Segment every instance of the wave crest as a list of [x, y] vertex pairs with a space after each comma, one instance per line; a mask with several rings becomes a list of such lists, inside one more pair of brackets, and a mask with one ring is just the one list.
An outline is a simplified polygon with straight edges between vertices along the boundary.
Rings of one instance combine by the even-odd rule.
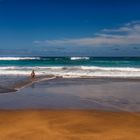
[[50, 75], [66, 77], [121, 77], [119, 78], [123, 77], [128, 78], [126, 77], [136, 78], [140, 78], [140, 68], [125, 68], [107, 67], [108, 68], [104, 67], [84, 66], [76, 66], [60, 67], [62, 66], [54, 67], [41, 67], [37, 66], [35, 67], [0, 67], [0, 75], [30, 75], [30, 74], [33, 68], [34, 69], [37, 75]]
[[74, 60], [89, 60], [91, 58], [89, 57], [72, 57], [69, 59]]
[[0, 57], [0, 60], [39, 60], [41, 58], [39, 57]]

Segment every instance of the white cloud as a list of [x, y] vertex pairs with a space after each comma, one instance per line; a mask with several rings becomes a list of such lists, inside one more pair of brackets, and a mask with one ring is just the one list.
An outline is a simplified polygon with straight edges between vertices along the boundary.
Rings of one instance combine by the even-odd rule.
[[101, 31], [106, 32], [110, 32], [108, 33], [113, 32], [127, 32], [132, 31], [132, 29], [128, 27], [121, 27], [117, 29], [104, 29]]
[[41, 46], [101, 46], [106, 45], [110, 46], [119, 45], [126, 45], [126, 46], [134, 44], [136, 45], [140, 45], [140, 21], [134, 21], [129, 23], [128, 23], [121, 27], [114, 29], [102, 29], [100, 33], [96, 33], [95, 36], [96, 37], [89, 37], [74, 39], [69, 39], [53, 40], [35, 41], [34, 42], [36, 45]]
[[102, 32], [109, 33], [118, 33], [122, 32], [123, 34], [123, 32], [128, 33], [140, 31], [140, 21], [133, 21], [129, 23], [128, 23], [121, 27], [114, 29], [103, 29]]

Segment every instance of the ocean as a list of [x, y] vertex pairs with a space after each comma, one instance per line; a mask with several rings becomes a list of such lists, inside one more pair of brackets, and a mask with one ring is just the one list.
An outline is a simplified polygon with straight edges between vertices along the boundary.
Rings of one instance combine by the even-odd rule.
[[65, 78], [69, 78], [92, 77], [109, 77], [130, 78], [140, 78], [140, 57], [0, 57], [0, 76], [5, 75], [13, 76], [17, 76], [21, 75], [23, 76], [30, 75], [31, 71], [34, 69], [36, 74], [39, 75], [49, 75], [60, 76]]

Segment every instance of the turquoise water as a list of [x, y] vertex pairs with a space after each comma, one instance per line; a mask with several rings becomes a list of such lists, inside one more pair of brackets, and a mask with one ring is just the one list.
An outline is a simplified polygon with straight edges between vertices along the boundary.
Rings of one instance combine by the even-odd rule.
[[91, 77], [95, 76], [98, 77], [126, 77], [133, 77], [140, 78], [140, 57], [0, 57], [0, 75], [26, 75], [30, 74], [33, 69], [34, 69], [37, 75], [50, 75], [66, 77], [84, 77], [82, 76]]
[[0, 57], [0, 66], [78, 66], [82, 65], [87, 66], [92, 66], [109, 67], [140, 67], [140, 57], [105, 57], [9, 57], [11, 58], [5, 57]]

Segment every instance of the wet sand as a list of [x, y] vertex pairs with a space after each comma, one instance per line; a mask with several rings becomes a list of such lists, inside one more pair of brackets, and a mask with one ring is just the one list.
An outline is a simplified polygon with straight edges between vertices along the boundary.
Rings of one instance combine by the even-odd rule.
[[[140, 93], [139, 95], [140, 87], [140, 81], [135, 80], [121, 79], [102, 79], [104, 78], [96, 79], [68, 79], [54, 78], [56, 79], [48, 80], [42, 79], [32, 84], [32, 83], [28, 84], [28, 87], [24, 88], [21, 89], [16, 92], [15, 92], [0, 94], [0, 109], [55, 109], [90, 109], [116, 111], [139, 112], [140, 112]], [[49, 77], [52, 78], [54, 77]]]
[[[37, 83], [37, 80], [33, 85], [32, 82], [27, 83], [28, 87], [22, 89], [16, 92], [0, 94], [0, 140], [140, 140], [140, 93], [139, 95], [140, 88], [140, 81], [135, 80], [97, 79], [61, 79], [57, 78], [49, 81], [44, 81]], [[22, 88], [22, 82], [17, 85]]]
[[6, 76], [0, 76], [1, 81], [0, 82], [0, 94], [12, 92], [15, 92], [24, 88], [30, 86], [35, 83], [42, 82], [40, 81], [45, 81], [53, 79], [57, 78], [56, 77], [52, 75], [40, 76], [38, 76], [34, 78], [32, 78], [28, 75], [26, 76], [8, 76], [10, 77]]
[[0, 140], [95, 140], [140, 140], [140, 113], [115, 112], [110, 112], [90, 110], [22, 110], [18, 111], [2, 110], [0, 112]]

